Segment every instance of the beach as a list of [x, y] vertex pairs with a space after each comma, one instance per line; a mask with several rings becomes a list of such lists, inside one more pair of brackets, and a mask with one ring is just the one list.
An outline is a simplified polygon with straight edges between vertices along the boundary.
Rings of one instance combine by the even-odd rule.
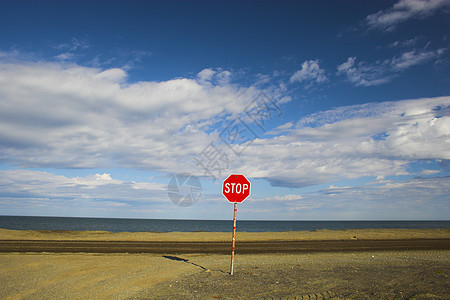
[[[17, 244], [34, 241], [48, 247], [38, 251], [1, 251], [0, 256], [0, 299], [33, 299], [56, 298], [81, 299], [93, 298], [100, 299], [262, 299], [368, 299], [449, 299], [450, 241], [450, 229], [392, 230], [322, 230], [309, 232], [253, 233], [241, 232], [237, 234], [234, 276], [229, 275], [230, 253], [222, 253], [221, 247], [228, 247], [231, 253], [231, 234], [204, 232], [182, 233], [178, 232], [166, 233], [147, 232], [143, 233], [80, 232], [48, 231], [17, 231], [0, 229], [0, 249], [7, 243]], [[84, 243], [94, 245], [104, 241], [113, 248], [108, 252], [91, 252], [84, 246], [73, 252], [53, 251], [51, 243]], [[164, 253], [132, 251], [136, 242], [152, 244], [169, 243]], [[241, 253], [239, 247], [259, 245], [273, 245], [268, 251]], [[176, 248], [182, 245], [196, 244], [204, 251], [185, 251]], [[131, 243], [123, 245], [129, 252], [114, 252], [115, 243]], [[285, 251], [282, 247], [289, 244], [298, 250]], [[348, 249], [352, 243], [360, 243], [357, 249]], [[219, 250], [208, 245], [219, 244]], [[309, 243], [314, 248], [306, 248]]]

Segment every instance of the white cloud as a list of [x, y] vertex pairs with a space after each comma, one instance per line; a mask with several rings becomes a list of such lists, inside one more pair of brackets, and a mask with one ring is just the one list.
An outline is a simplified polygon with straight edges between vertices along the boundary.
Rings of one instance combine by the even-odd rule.
[[413, 18], [423, 18], [431, 16], [438, 12], [446, 12], [450, 6], [450, 0], [401, 0], [396, 3], [390, 8], [386, 10], [377, 12], [366, 17], [366, 22], [370, 29], [378, 29], [388, 31], [392, 30], [400, 23]]
[[[43, 197], [51, 199], [76, 199], [81, 198], [94, 200], [97, 199], [107, 199], [111, 200], [115, 199], [123, 201], [129, 201], [133, 202], [146, 201], [148, 193], [165, 192], [166, 186], [161, 184], [146, 182], [137, 183], [132, 181], [128, 182], [111, 178], [110, 174], [98, 174], [81, 177], [68, 177], [47, 172], [20, 169], [0, 171], [2, 182], [2, 197], [6, 194], [20, 194], [22, 198], [26, 196], [30, 198], [36, 198]], [[143, 197], [144, 193], [135, 191], [136, 190], [145, 190], [147, 196]]]
[[[126, 72], [120, 69], [101, 70], [73, 65], [49, 63], [11, 63], [0, 65], [0, 158], [3, 163], [28, 167], [73, 168], [131, 167], [171, 173], [190, 172], [196, 175], [204, 175], [204, 171], [194, 160], [210, 142], [218, 139], [216, 124], [224, 120], [231, 120], [242, 112], [261, 91], [254, 87], [243, 87], [232, 84], [218, 85], [216, 75], [224, 71], [202, 71], [196, 79], [182, 78], [159, 82], [142, 82], [130, 84], [126, 82]], [[450, 97], [436, 98], [380, 103], [343, 107], [310, 115], [300, 120], [297, 124], [287, 123], [274, 130], [275, 137], [255, 139], [239, 157], [232, 156], [230, 168], [254, 178], [265, 178], [275, 185], [298, 187], [333, 181], [338, 178], [358, 178], [366, 176], [385, 176], [409, 174], [408, 165], [415, 160], [449, 160]], [[114, 184], [107, 175], [79, 180], [89, 180], [92, 190], [106, 182]], [[145, 189], [147, 184], [131, 184], [133, 192]], [[350, 62], [343, 70], [351, 69], [356, 63]]]
[[126, 82], [127, 75], [124, 70], [117, 68], [105, 70], [84, 67], [74, 64], [14, 62], [0, 64], [0, 135], [1, 147], [0, 158], [2, 162], [28, 167], [70, 168], [74, 167], [97, 168], [118, 165], [122, 167], [137, 167], [176, 173], [211, 141], [216, 133], [205, 133], [225, 117], [239, 115], [261, 91], [254, 87], [242, 87], [228, 83], [230, 71], [202, 71], [196, 79], [182, 78], [159, 82], [139, 82], [131, 84]]
[[424, 178], [416, 177], [393, 182], [385, 180], [367, 184], [352, 186], [331, 186], [317, 191], [304, 193], [297, 200], [295, 195], [287, 195], [285, 200], [282, 196], [269, 197], [258, 199], [251, 198], [245, 201], [250, 205], [240, 208], [240, 215], [251, 213], [261, 219], [318, 220], [346, 220], [377, 219], [381, 220], [446, 219], [449, 213], [449, 195], [450, 177], [436, 177]]
[[54, 49], [61, 50], [71, 51], [82, 50], [87, 49], [91, 47], [87, 39], [85, 38], [71, 38], [70, 42], [65, 43], [61, 43], [53, 46]]
[[360, 62], [356, 65], [356, 57], [349, 57], [346, 62], [345, 62], [337, 66], [338, 74], [345, 74], [349, 80], [357, 86], [373, 86], [383, 84], [388, 82], [391, 80], [391, 76], [386, 76], [387, 69], [386, 62], [380, 62], [373, 64], [368, 64], [364, 62]]
[[137, 208], [143, 207], [147, 209], [156, 206], [160, 207], [171, 206], [170, 201], [167, 200], [166, 185], [152, 182], [143, 182], [123, 181], [112, 178], [109, 174], [98, 174], [81, 177], [68, 177], [47, 172], [20, 169], [0, 171], [0, 191], [0, 209], [4, 212], [13, 212], [18, 209], [22, 214], [27, 213], [31, 215], [39, 214], [46, 215], [65, 215], [69, 216], [80, 215], [107, 215], [111, 213], [120, 214], [124, 207]]
[[230, 83], [231, 77], [231, 73], [232, 72], [224, 70], [226, 71], [222, 71], [217, 74], [217, 80], [220, 85], [226, 85]]
[[302, 67], [302, 68], [293, 74], [290, 79], [290, 82], [312, 82], [321, 83], [327, 80], [324, 69], [320, 69], [319, 62], [316, 58], [316, 60], [310, 60], [303, 62]]
[[373, 63], [369, 63], [362, 61], [356, 64], [356, 57], [349, 57], [347, 61], [337, 66], [337, 74], [345, 74], [349, 81], [358, 86], [374, 86], [390, 82], [398, 73], [415, 66], [420, 65], [439, 58], [447, 51], [444, 49], [432, 50], [428, 51], [415, 49], [401, 54], [390, 59], [380, 60]]
[[259, 86], [262, 85], [266, 84], [272, 81], [272, 76], [266, 74], [262, 74], [260, 73], [256, 75], [257, 81], [256, 79], [255, 85]]
[[277, 195], [258, 199], [252, 199], [252, 201], [292, 201], [297, 201], [302, 199], [303, 197], [304, 196], [293, 194], [290, 194], [281, 196]]
[[282, 133], [285, 133], [294, 126], [294, 124], [293, 122], [289, 122], [275, 128], [268, 132], [267, 133], [267, 134], [274, 135], [278, 135]]
[[197, 74], [198, 82], [201, 84], [218, 85], [222, 86], [230, 84], [231, 77], [232, 75], [230, 71], [224, 70], [223, 70], [219, 68], [215, 70], [210, 68], [208, 68], [201, 71]]
[[54, 58], [58, 60], [64, 61], [66, 60], [70, 60], [74, 59], [75, 55], [73, 53], [65, 52], [67, 53], [62, 53], [58, 55], [57, 54]]
[[440, 173], [440, 170], [433, 170], [425, 169], [427, 170], [422, 170], [422, 172], [420, 172], [424, 175], [434, 175]]
[[200, 82], [202, 82], [202, 83], [207, 81], [211, 81], [213, 77], [216, 73], [215, 71], [209, 68], [208, 68], [201, 71], [197, 74], [197, 76]]
[[126, 79], [127, 75], [122, 69], [116, 68], [112, 68], [114, 69], [109, 69], [99, 73], [95, 75], [95, 78], [102, 80], [104, 80], [106, 82], [121, 82]]
[[53, 46], [53, 48], [59, 51], [64, 51], [54, 56], [55, 59], [59, 61], [72, 61], [76, 59], [79, 55], [79, 52], [87, 49], [90, 48], [90, 44], [88, 43], [87, 39], [83, 39], [73, 38], [67, 43], [61, 43]]
[[445, 51], [445, 49], [439, 49], [435, 51], [419, 51], [415, 50], [406, 52], [402, 54], [398, 57], [394, 57], [391, 62], [392, 68], [395, 70], [403, 70], [411, 67], [417, 65], [422, 64], [426, 62], [436, 58], [442, 55]]
[[351, 187], [332, 187], [304, 195], [304, 199], [298, 203], [300, 206], [303, 201], [314, 204], [321, 209], [316, 209], [300, 212], [296, 214], [296, 218], [309, 219], [341, 219], [345, 220], [378, 219], [382, 220], [441, 219], [447, 219], [449, 212], [449, 193], [450, 177], [434, 177], [430, 178], [413, 178], [395, 182], [377, 182], [374, 184]]
[[337, 108], [333, 110], [317, 113], [300, 120], [295, 128], [287, 125], [284, 135], [268, 139], [256, 139], [236, 162], [237, 170], [251, 177], [268, 179], [273, 185], [297, 187], [329, 182], [342, 178], [352, 179], [370, 176], [381, 177], [410, 174], [409, 164], [417, 160], [450, 160], [450, 97], [435, 98], [368, 104]]
[[386, 46], [387, 48], [406, 47], [410, 47], [415, 45], [420, 41], [424, 39], [424, 37], [422, 36], [417, 36], [415, 37], [410, 39], [404, 40], [398, 40]]

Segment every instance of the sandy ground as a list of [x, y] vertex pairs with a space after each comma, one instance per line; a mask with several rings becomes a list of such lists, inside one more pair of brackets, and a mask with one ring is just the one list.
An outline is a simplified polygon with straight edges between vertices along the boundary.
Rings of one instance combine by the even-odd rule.
[[436, 251], [418, 251], [334, 253], [243, 255], [236, 255], [234, 276], [229, 275], [230, 255], [202, 254], [190, 254], [181, 256], [146, 254], [0, 254], [1, 275], [0, 299], [204, 299], [390, 299], [450, 299], [449, 277], [450, 263], [450, 250], [438, 250]]
[[[215, 232], [171, 232], [167, 233], [153, 232], [127, 232], [115, 233], [103, 231], [54, 231], [14, 230], [0, 229], [0, 240], [87, 240], [98, 241], [180, 241], [193, 242], [197, 241], [201, 242], [208, 241], [215, 242], [231, 240], [231, 233]], [[446, 239], [450, 238], [450, 229], [365, 229], [343, 230], [325, 230], [309, 231], [277, 232], [236, 232], [236, 238], [240, 241], [275, 241], [280, 240], [284, 241], [297, 240], [347, 240], [355, 237], [358, 239], [378, 239], [382, 240], [391, 239], [439, 239], [441, 238]]]
[[178, 299], [209, 299], [213, 298], [234, 299], [336, 299], [428, 299], [450, 299], [449, 277], [450, 257], [448, 251], [436, 251], [414, 252], [378, 252], [356, 253], [320, 253], [293, 255], [242, 255], [236, 258], [234, 276], [229, 276], [229, 257], [219, 256], [205, 257], [207, 256], [191, 257], [188, 262], [192, 261], [201, 266], [210, 268], [210, 272], [200, 270], [194, 274], [184, 275], [172, 281], [162, 283], [136, 296], [145, 298]]
[[174, 265], [172, 261], [161, 256], [147, 255], [129, 255], [125, 254], [119, 255], [110, 254], [106, 255], [84, 254], [55, 254], [44, 253], [40, 254], [0, 254], [1, 277], [0, 286], [0, 299], [124, 299], [132, 297], [136, 294], [161, 282], [174, 279], [178, 276], [193, 274], [197, 269], [187, 264], [178, 264]]
[[[356, 252], [342, 252], [338, 251], [322, 252], [284, 253], [277, 252], [266, 254], [240, 254], [237, 247], [234, 276], [229, 275], [230, 255], [209, 253], [185, 254], [164, 253], [148, 254], [109, 253], [105, 254], [81, 253], [50, 253], [46, 252], [20, 253], [0, 253], [0, 299], [219, 299], [442, 299], [450, 299], [450, 251], [447, 246], [443, 250], [399, 251], [379, 251], [374, 248]], [[179, 242], [195, 241], [204, 243], [230, 241], [230, 233], [136, 233], [17, 231], [0, 229], [0, 245], [8, 240], [51, 241], [129, 241]], [[339, 240], [377, 240], [408, 240], [412, 242], [423, 239], [450, 240], [450, 230], [357, 230], [268, 233], [238, 233], [237, 241], [271, 241], [272, 245], [279, 241], [334, 241], [339, 244]]]

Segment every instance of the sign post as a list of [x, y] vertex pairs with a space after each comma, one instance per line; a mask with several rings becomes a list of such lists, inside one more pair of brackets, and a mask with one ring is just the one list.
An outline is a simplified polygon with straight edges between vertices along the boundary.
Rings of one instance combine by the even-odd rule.
[[236, 220], [237, 206], [237, 202], [235, 202], [234, 205], [234, 210], [233, 227], [232, 245], [231, 263], [230, 272], [231, 275], [233, 275], [234, 256], [235, 254], [235, 242], [236, 224]]
[[232, 242], [232, 248], [231, 261], [230, 274], [233, 275], [233, 271], [235, 251], [235, 241], [236, 225], [237, 203], [243, 202], [250, 194], [250, 183], [247, 178], [243, 175], [239, 174], [231, 174], [224, 180], [222, 192], [225, 198], [230, 202], [234, 203], [233, 233]]

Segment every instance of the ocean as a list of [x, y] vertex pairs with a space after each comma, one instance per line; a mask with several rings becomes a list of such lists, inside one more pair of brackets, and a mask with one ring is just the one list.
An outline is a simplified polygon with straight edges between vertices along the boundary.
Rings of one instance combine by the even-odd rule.
[[[157, 219], [136, 219], [114, 218], [90, 218], [68, 217], [46, 217], [24, 216], [0, 216], [0, 228], [19, 230], [58, 230], [91, 231], [130, 232], [142, 232], [146, 231], [157, 232], [232, 232], [232, 220], [179, 220]], [[294, 231], [308, 231], [324, 229], [334, 230], [351, 229], [426, 229], [424, 228], [437, 229], [450, 228], [450, 221], [259, 221], [237, 220], [237, 231], [244, 232], [271, 232]]]

